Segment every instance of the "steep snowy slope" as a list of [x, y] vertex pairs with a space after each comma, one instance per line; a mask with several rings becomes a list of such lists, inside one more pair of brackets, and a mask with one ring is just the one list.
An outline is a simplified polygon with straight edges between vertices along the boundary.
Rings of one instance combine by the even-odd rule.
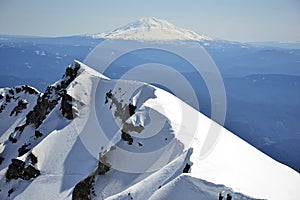
[[33, 107], [37, 98], [38, 98], [39, 94], [39, 92], [33, 88], [30, 87], [26, 85], [22, 85], [24, 86], [19, 86], [12, 88], [6, 88], [0, 89], [0, 122], [1, 120], [0, 135], [1, 139], [0, 141], [2, 144], [2, 136], [5, 137], [4, 134], [7, 130], [10, 127], [15, 125], [21, 121], [26, 115], [28, 111], [30, 111]]
[[170, 40], [193, 40], [198, 41], [207, 40], [211, 40], [211, 38], [206, 36], [201, 35], [192, 31], [176, 27], [172, 24], [164, 20], [157, 19], [153, 17], [148, 18], [142, 18], [134, 22], [130, 23], [123, 27], [117, 29], [109, 33], [103, 33], [90, 36], [97, 38], [121, 39], [129, 40], [154, 41], [165, 40], [163, 41]]
[[[230, 194], [235, 199], [265, 198], [270, 199], [299, 199], [300, 174], [268, 157], [169, 93], [145, 83], [121, 80], [112, 80], [78, 62], [74, 62], [67, 70], [62, 79], [48, 88], [38, 99], [35, 106], [18, 125], [12, 124], [5, 130], [9, 130], [0, 153], [4, 160], [0, 167], [0, 199], [180, 199], [184, 198], [189, 199], [217, 199], [220, 192], [224, 195]], [[220, 133], [219, 141], [210, 144], [206, 137], [213, 133], [212, 129]], [[17, 151], [23, 147], [27, 151]], [[0, 117], [8, 117], [1, 113]]]

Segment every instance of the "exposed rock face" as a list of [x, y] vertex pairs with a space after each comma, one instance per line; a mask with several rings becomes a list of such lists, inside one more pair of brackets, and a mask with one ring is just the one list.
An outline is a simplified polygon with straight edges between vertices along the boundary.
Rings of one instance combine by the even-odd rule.
[[0, 94], [0, 100], [4, 99], [2, 104], [0, 108], [0, 112], [1, 114], [8, 104], [13, 102], [12, 100], [18, 101], [16, 100], [20, 99], [19, 100], [18, 104], [11, 113], [10, 116], [15, 115], [15, 116], [19, 114], [22, 110], [27, 108], [27, 103], [25, 100], [21, 99], [21, 96], [17, 94], [23, 92], [26, 94], [37, 95], [40, 93], [36, 90], [26, 85], [22, 85], [24, 86], [18, 86], [10, 89], [5, 92], [5, 94]]
[[22, 161], [17, 159], [12, 159], [7, 171], [6, 174], [7, 181], [11, 180], [12, 179], [16, 179], [21, 178], [24, 171], [25, 164], [26, 163]]
[[[37, 128], [41, 125], [43, 121], [46, 117], [55, 107], [61, 99], [61, 109], [62, 115], [69, 119], [73, 119], [75, 116], [75, 112], [72, 107], [72, 97], [66, 93], [66, 89], [73, 80], [77, 77], [79, 73], [80, 65], [76, 62], [71, 66], [69, 66], [66, 70], [65, 74], [63, 75], [62, 80], [52, 85], [47, 87], [44, 94], [38, 97], [36, 105], [33, 108], [26, 116], [26, 122], [23, 124], [15, 128], [15, 131], [10, 135], [9, 140], [13, 143], [17, 142], [19, 137], [25, 128], [25, 127], [29, 125], [33, 125], [36, 129], [35, 135], [37, 139], [43, 135], [38, 131], [37, 133]], [[20, 109], [24, 107], [24, 103], [20, 103], [17, 107], [12, 114], [17, 113]], [[29, 93], [34, 93], [34, 90], [28, 87], [24, 86], [23, 90]], [[9, 96], [7, 100], [10, 100]], [[17, 90], [20, 91], [20, 89]], [[18, 132], [18, 134], [15, 133]]]
[[11, 194], [15, 191], [14, 188], [11, 188], [8, 192], [8, 196], [9, 198]]
[[122, 130], [121, 133], [122, 131], [121, 138], [126, 141], [127, 141], [129, 145], [132, 145], [133, 143], [133, 139], [130, 134], [127, 133]]
[[22, 161], [17, 159], [13, 159], [12, 158], [11, 163], [8, 167], [8, 169], [6, 173], [6, 177], [7, 181], [10, 181], [12, 179], [16, 179], [20, 178], [24, 180], [28, 180], [32, 178], [34, 178], [40, 175], [40, 171], [30, 164], [26, 167], [25, 166], [25, 162]]
[[10, 116], [15, 115], [13, 116], [17, 116], [22, 110], [27, 108], [27, 104], [28, 104], [27, 102], [23, 100], [19, 100], [18, 103], [18, 105], [14, 108], [10, 114]]
[[104, 175], [110, 170], [110, 166], [109, 163], [106, 162], [106, 156], [104, 155], [102, 156], [100, 156], [97, 169], [91, 173], [88, 177], [78, 183], [75, 187], [72, 194], [72, 199], [75, 200], [89, 200], [94, 195], [95, 197], [94, 188], [95, 180], [97, 175]]
[[31, 149], [27, 148], [29, 145], [30, 144], [23, 144], [18, 150], [18, 155], [19, 157], [25, 154], [26, 153]]
[[85, 179], [77, 184], [74, 189], [72, 195], [72, 200], [91, 200], [92, 186], [95, 181], [94, 180], [94, 176], [90, 176]]
[[66, 89], [69, 85], [76, 77], [78, 74], [78, 70], [80, 69], [80, 65], [78, 63], [74, 63], [73, 67], [68, 67], [66, 70], [65, 74], [60, 82], [57, 83], [48, 87], [47, 88], [45, 92], [37, 101], [37, 103], [33, 110], [27, 115], [27, 118], [26, 123], [29, 124], [34, 124], [36, 128], [38, 128], [42, 122], [46, 117], [46, 116], [58, 103], [61, 97], [65, 97], [63, 101], [69, 100], [65, 98], [66, 94]]
[[36, 130], [35, 133], [35, 137], [38, 138], [43, 136], [43, 134], [38, 130]]
[[183, 173], [189, 173], [189, 172], [191, 165], [187, 163], [186, 164], [183, 170]]
[[110, 107], [115, 106], [116, 110], [115, 108], [114, 116], [117, 118], [121, 119], [122, 123], [122, 128], [121, 133], [122, 131], [121, 138], [126, 141], [127, 141], [129, 145], [132, 145], [133, 143], [133, 139], [129, 133], [130, 131], [134, 131], [140, 133], [144, 128], [143, 126], [139, 125], [140, 126], [135, 126], [134, 124], [126, 122], [132, 115], [134, 115], [137, 108], [136, 106], [131, 103], [129, 103], [127, 104], [122, 102], [122, 101], [115, 97], [115, 93], [111, 92], [113, 91], [111, 90], [106, 93], [105, 102], [105, 104], [109, 102], [110, 101], [111, 102]]
[[124, 104], [116, 98], [114, 94], [113, 95], [112, 90], [110, 90], [110, 91], [106, 93], [105, 102], [106, 103], [108, 103], [109, 100], [111, 100], [110, 108], [115, 105], [116, 109], [114, 113], [114, 116], [119, 118], [121, 119], [123, 123], [130, 117], [135, 113], [136, 108], [137, 107], [130, 103], [128, 104]]
[[[40, 126], [47, 117], [50, 112], [57, 106], [60, 106], [60, 109], [63, 116], [68, 119], [72, 119], [77, 116], [72, 104], [72, 97], [66, 92], [70, 84], [79, 74], [80, 64], [75, 62], [65, 70], [66, 71], [61, 80], [48, 87], [43, 94], [28, 86], [22, 86], [9, 89], [5, 89], [1, 90], [0, 99], [0, 113], [4, 111], [8, 116], [13, 118], [21, 113], [22, 117], [26, 115], [22, 124], [15, 127], [8, 137], [9, 142], [5, 144], [3, 149], [0, 154], [0, 163], [2, 167], [7, 168], [5, 175], [6, 181], [13, 185], [19, 184], [23, 180], [30, 180], [35, 178], [41, 174], [37, 166], [38, 160], [36, 156], [30, 152], [33, 147], [43, 139], [44, 134], [39, 129]], [[4, 191], [10, 196], [15, 191], [14, 186], [11, 188], [5, 188], [0, 194], [2, 195]], [[12, 146], [16, 153], [7, 156], [7, 152], [11, 153]], [[26, 160], [16, 158], [27, 154]], [[23, 97], [25, 93], [31, 94], [36, 96], [27, 95]], [[27, 113], [22, 113], [25, 109]], [[4, 110], [8, 108], [12, 110]], [[30, 135], [30, 131], [32, 131], [32, 135]], [[20, 138], [22, 135], [22, 141]]]
[[129, 104], [128, 106], [129, 116], [131, 116], [135, 114], [136, 106], [132, 105], [134, 104]]
[[24, 85], [20, 87], [16, 87], [16, 89], [15, 87], [16, 93], [20, 93], [21, 91], [25, 91], [25, 93], [34, 94], [38, 94], [38, 91], [37, 91], [31, 87], [28, 86], [28, 85]]
[[39, 174], [40, 176], [40, 171], [36, 169], [31, 165], [30, 165], [28, 166], [27, 166], [24, 170], [22, 179], [26, 180], [30, 180], [29, 179], [37, 177]]
[[61, 94], [62, 99], [61, 102], [61, 111], [63, 116], [70, 120], [75, 118], [76, 116], [77, 118], [77, 110], [74, 108], [73, 107], [72, 101], [73, 101], [72, 97], [65, 92]]
[[28, 158], [31, 164], [34, 165], [38, 162], [36, 161], [38, 161], [36, 156], [32, 153], [31, 152], [28, 156]]
[[107, 159], [106, 155], [101, 155], [99, 159], [97, 171], [99, 175], [104, 175], [109, 171], [111, 166], [109, 165], [111, 164], [107, 163], [106, 159]]

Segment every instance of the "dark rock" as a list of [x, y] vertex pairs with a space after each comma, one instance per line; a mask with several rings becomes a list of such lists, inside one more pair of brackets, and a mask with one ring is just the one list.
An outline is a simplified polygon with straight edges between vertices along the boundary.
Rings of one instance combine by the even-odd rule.
[[131, 121], [131, 123], [125, 122], [124, 121], [122, 129], [124, 132], [128, 132], [133, 131], [139, 133], [143, 130], [144, 130], [144, 127], [140, 125], [135, 126]]
[[131, 116], [135, 114], [136, 106], [132, 105], [134, 104], [130, 104], [128, 105], [129, 113], [130, 117]]
[[107, 159], [106, 155], [102, 155], [102, 153], [101, 153], [99, 158], [98, 167], [96, 171], [98, 172], [98, 175], [105, 175], [110, 169], [111, 165], [106, 161]]
[[14, 90], [13, 89], [9, 89], [8, 92], [12, 95], [14, 95]]
[[19, 100], [18, 103], [18, 105], [11, 111], [10, 116], [14, 115], [16, 116], [20, 113], [21, 113], [22, 110], [27, 108], [27, 104], [29, 104], [23, 100]]
[[223, 200], [224, 196], [223, 197], [222, 192], [220, 192], [219, 195], [219, 200]]
[[186, 164], [183, 170], [183, 173], [189, 173], [189, 172], [191, 165], [187, 163]]
[[34, 94], [38, 94], [38, 92], [34, 89], [30, 87], [27, 85], [23, 85], [22, 88], [23, 91], [25, 91], [25, 93]]
[[12, 143], [16, 143], [17, 141], [18, 140], [14, 138], [10, 135], [8, 140], [12, 142]]
[[73, 66], [71, 67], [66, 68], [65, 74], [64, 74], [62, 78], [65, 79], [62, 83], [63, 84], [61, 84], [63, 88], [66, 88], [78, 75], [78, 71], [80, 68], [80, 64], [76, 62], [75, 62]]
[[15, 129], [15, 131], [18, 131], [23, 132], [23, 131], [27, 125], [26, 123], [24, 124], [23, 124], [19, 126], [18, 125]]
[[110, 170], [110, 166], [108, 166], [108, 165], [103, 163], [100, 161], [99, 160], [98, 167], [98, 174], [100, 175], [104, 175]]
[[105, 104], [108, 103], [108, 99], [111, 99], [112, 97], [112, 90], [110, 90], [110, 91], [106, 93], [105, 100]]
[[228, 195], [227, 193], [226, 200], [232, 200], [232, 197], [229, 193]]
[[16, 93], [20, 93], [22, 90], [22, 88], [20, 87], [16, 87], [15, 89]]
[[10, 134], [12, 135], [9, 136], [9, 141], [13, 142], [11, 143], [15, 143], [19, 140], [15, 137], [17, 137], [15, 133], [14, 135], [15, 132], [19, 131], [19, 135], [21, 135], [21, 134], [24, 130], [27, 125], [27, 123], [26, 123], [24, 124], [23, 124], [19, 126], [16, 127], [14, 132]]
[[29, 124], [33, 124], [36, 128], [39, 127], [42, 122], [46, 117], [47, 113], [48, 114], [47, 110], [50, 109], [51, 111], [54, 107], [51, 110], [50, 105], [51, 104], [48, 104], [46, 100], [41, 99], [35, 106], [32, 111], [29, 112], [26, 117], [26, 123]]
[[61, 94], [62, 99], [61, 104], [61, 109], [62, 115], [66, 117], [66, 118], [70, 120], [75, 118], [76, 116], [77, 118], [77, 112], [73, 107], [72, 101], [73, 101], [72, 97], [66, 93], [66, 92], [65, 90], [63, 94]]
[[40, 131], [36, 130], [35, 133], [35, 137], [38, 138], [43, 136], [43, 135]]
[[[65, 90], [73, 80], [77, 77], [79, 68], [80, 68], [80, 64], [76, 63], [75, 62], [74, 67], [69, 67], [67, 68], [64, 76], [62, 81], [54, 85], [48, 86], [44, 94], [38, 98], [37, 102], [32, 111], [31, 111], [27, 114], [26, 119], [27, 124], [32, 124], [37, 128], [38, 128], [46, 117], [53, 109], [58, 103], [60, 98], [63, 97], [64, 99], [62, 104], [64, 104], [69, 101], [69, 97], [66, 97], [66, 92]], [[68, 108], [68, 106], [64, 105], [62, 106]], [[71, 117], [68, 113], [67, 117]], [[74, 117], [72, 113], [72, 119]]]
[[1, 112], [5, 109], [5, 105], [1, 105], [0, 109], [0, 113], [3, 113]]
[[72, 200], [90, 200], [91, 198], [92, 187], [94, 180], [94, 176], [90, 176], [85, 179], [77, 184], [74, 189], [72, 195]]
[[6, 177], [7, 181], [11, 180], [12, 179], [16, 179], [22, 177], [23, 171], [24, 173], [25, 162], [22, 161], [17, 159], [11, 159], [12, 163], [8, 166], [8, 169], [6, 173]]
[[129, 145], [132, 145], [133, 143], [133, 139], [130, 134], [127, 133], [122, 130], [121, 129], [122, 135], [121, 133], [121, 138], [126, 141], [127, 141]]
[[30, 149], [26, 147], [30, 146], [27, 144], [23, 144], [18, 150], [18, 157], [22, 156], [23, 155], [29, 151]]
[[26, 163], [22, 161], [17, 159], [12, 159], [11, 161], [12, 163], [11, 164], [19, 169], [20, 169], [24, 168], [25, 164]]
[[25, 168], [25, 162], [22, 161], [17, 159], [11, 159], [12, 163], [8, 166], [8, 169], [6, 173], [6, 177], [7, 181], [11, 180], [12, 179], [16, 179], [20, 178], [24, 180], [28, 180], [32, 178], [34, 178], [40, 175], [40, 171], [37, 169], [36, 169], [31, 165], [30, 165]]
[[11, 188], [8, 192], [8, 197], [10, 197], [10, 195], [14, 192], [14, 188]]
[[10, 100], [14, 97], [7, 95], [6, 96], [6, 102], [8, 103], [12, 101]]
[[1, 165], [5, 158], [1, 156], [0, 157], [0, 165]]
[[35, 165], [38, 161], [36, 156], [32, 153], [31, 152], [28, 156], [29, 159], [32, 165]]
[[31, 165], [30, 165], [25, 168], [21, 178], [25, 180], [28, 180], [32, 178], [35, 178], [40, 175], [40, 171], [36, 169]]
[[[18, 139], [19, 136], [21, 135], [25, 128], [25, 127], [29, 124], [25, 123], [19, 126], [15, 127], [15, 131], [12, 133], [11, 134], [9, 137], [9, 141], [13, 142], [11, 143], [16, 143]], [[14, 134], [14, 133], [18, 132], [16, 131], [19, 131], [19, 134]]]

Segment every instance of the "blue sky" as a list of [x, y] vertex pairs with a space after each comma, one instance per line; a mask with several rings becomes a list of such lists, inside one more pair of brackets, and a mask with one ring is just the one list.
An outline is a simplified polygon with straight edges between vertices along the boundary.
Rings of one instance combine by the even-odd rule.
[[115, 29], [139, 18], [146, 17], [154, 17], [164, 19], [169, 21], [177, 26], [193, 30], [199, 33], [219, 38], [238, 41], [300, 41], [300, 0], [187, 0], [183, 1], [171, 0], [153, 0], [149, 1], [135, 0], [54, 0], [49, 1], [41, 0], [0, 0], [0, 34], [55, 36], [75, 35], [89, 33], [98, 33]]

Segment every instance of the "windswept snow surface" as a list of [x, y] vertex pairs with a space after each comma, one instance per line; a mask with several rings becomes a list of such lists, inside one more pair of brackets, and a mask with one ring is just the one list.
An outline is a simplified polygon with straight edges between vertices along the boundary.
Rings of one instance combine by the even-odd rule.
[[157, 19], [153, 17], [143, 18], [128, 24], [125, 26], [117, 29], [109, 33], [105, 33], [90, 35], [95, 38], [103, 38], [116, 39], [133, 40], [147, 41], [174, 40], [193, 40], [198, 41], [207, 40], [211, 40], [211, 38], [197, 33], [192, 31], [180, 28], [177, 27], [165, 20]]
[[[80, 66], [80, 73], [71, 83], [67, 89], [67, 93], [74, 98], [72, 102], [78, 116], [70, 120], [66, 119], [61, 113], [59, 104], [50, 112], [39, 128], [44, 135], [42, 140], [35, 145], [28, 153], [32, 152], [37, 158], [37, 167], [42, 174], [29, 181], [19, 179], [6, 182], [5, 175], [9, 161], [5, 162], [1, 165], [0, 199], [71, 199], [73, 190], [76, 184], [94, 172], [98, 165], [98, 159], [104, 158], [105, 162], [111, 167], [105, 175], [95, 175], [91, 198], [95, 199], [217, 199], [221, 191], [224, 195], [230, 193], [234, 199], [300, 199], [300, 174], [291, 169], [277, 162], [259, 151], [200, 113], [171, 94], [155, 87], [141, 82], [120, 80], [112, 80], [78, 62]], [[213, 133], [211, 129], [216, 130], [220, 135], [215, 143], [210, 143], [205, 139]], [[32, 132], [32, 127], [26, 127], [21, 137], [24, 142]], [[136, 109], [129, 115], [125, 113], [123, 108], [132, 104]], [[184, 174], [182, 173], [187, 164], [192, 166]], [[14, 190], [8, 198], [8, 192], [12, 187]], [[26, 154], [17, 159], [25, 160]], [[130, 138], [123, 134], [126, 130]], [[207, 145], [213, 147], [207, 151]], [[10, 145], [8, 139], [5, 144]]]

